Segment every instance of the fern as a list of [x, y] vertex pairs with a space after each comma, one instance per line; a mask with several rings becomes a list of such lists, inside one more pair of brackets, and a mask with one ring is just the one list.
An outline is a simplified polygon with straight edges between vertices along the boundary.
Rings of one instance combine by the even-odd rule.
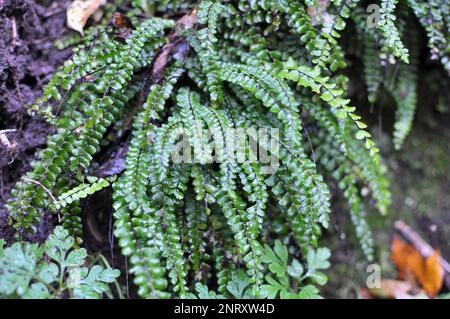
[[115, 181], [115, 177], [106, 179], [94, 177], [89, 175], [87, 178], [89, 184], [81, 184], [74, 188], [60, 195], [56, 200], [55, 205], [56, 209], [60, 209], [89, 196], [98, 191], [104, 188], [109, 186], [111, 182]]
[[[358, 10], [354, 16], [354, 20], [360, 37], [364, 37], [364, 48], [362, 54], [369, 102], [377, 104], [377, 94], [384, 89], [392, 93], [396, 106], [396, 120], [394, 124], [394, 147], [399, 150], [410, 132], [415, 112], [417, 100], [418, 64], [418, 43], [419, 34], [413, 18], [409, 13], [406, 5], [399, 3], [399, 15], [394, 14], [397, 1], [384, 1], [382, 8], [382, 20], [379, 27], [379, 34], [368, 33], [362, 10]], [[399, 58], [400, 62], [391, 58], [390, 53]]]
[[[322, 233], [327, 229], [332, 211], [330, 186], [337, 186], [346, 200], [357, 238], [368, 260], [375, 257], [370, 228], [365, 218], [373, 206], [382, 214], [388, 213], [391, 200], [385, 166], [369, 129], [350, 100], [349, 78], [336, 71], [347, 66], [346, 48], [340, 39], [353, 26], [364, 43], [361, 53], [370, 102], [376, 105], [381, 90], [390, 90], [397, 104], [397, 121], [394, 132], [394, 142], [397, 148], [403, 143], [410, 129], [417, 98], [417, 52], [409, 12], [415, 15], [427, 32], [433, 57], [438, 57], [448, 68], [448, 6], [439, 7], [438, 2], [409, 1], [405, 5], [393, 0], [382, 1], [382, 21], [376, 30], [367, 29], [365, 8], [358, 0], [308, 1], [153, 1], [136, 1], [128, 14], [135, 27], [126, 30], [128, 35], [120, 37], [113, 23], [103, 30], [91, 30], [81, 42], [74, 55], [55, 75], [30, 111], [31, 115], [42, 116], [56, 129], [30, 170], [16, 186], [8, 208], [17, 239], [27, 239], [37, 232], [43, 216], [53, 214], [80, 246], [83, 239], [81, 200], [111, 185], [114, 211], [114, 234], [128, 263], [139, 296], [146, 298], [248, 298], [252, 297], [313, 298], [320, 296], [317, 287], [326, 283], [326, 277], [320, 270], [328, 268], [329, 251], [318, 247]], [[124, 171], [105, 178], [97, 171], [108, 148], [119, 145], [127, 151]], [[82, 276], [88, 286], [100, 277], [98, 269]], [[264, 154], [272, 161], [263, 163], [259, 154]], [[181, 17], [175, 22], [166, 17]]]
[[294, 61], [290, 60], [285, 66], [287, 70], [293, 70], [288, 72], [282, 71], [281, 76], [295, 82], [300, 86], [306, 87], [310, 88], [313, 92], [319, 94], [320, 99], [328, 103], [331, 107], [333, 113], [337, 119], [346, 120], [351, 120], [357, 128], [357, 131], [355, 135], [356, 139], [364, 141], [365, 146], [376, 163], [380, 162], [377, 154], [380, 150], [375, 147], [375, 143], [371, 138], [371, 134], [366, 130], [367, 125], [360, 121], [361, 117], [354, 113], [355, 107], [349, 106], [350, 100], [342, 98], [342, 90], [337, 88], [335, 84], [331, 83], [328, 83], [328, 77], [320, 77], [320, 69], [313, 69], [303, 66], [298, 67]]
[[354, 9], [351, 17], [355, 26], [358, 43], [363, 44], [358, 46], [360, 56], [363, 63], [364, 70], [365, 84], [367, 88], [368, 98], [369, 101], [372, 105], [376, 103], [378, 95], [384, 79], [384, 69], [380, 55], [381, 55], [380, 49], [381, 41], [380, 42], [381, 35], [368, 27], [366, 13], [362, 8], [358, 7]]
[[379, 26], [383, 35], [386, 40], [386, 44], [391, 52], [405, 63], [409, 63], [408, 52], [400, 38], [400, 34], [395, 25], [395, 12], [397, 1], [395, 0], [383, 0], [381, 4], [381, 8], [380, 12], [381, 16], [381, 20]]
[[450, 73], [449, 38], [450, 35], [449, 30], [449, 10], [446, 4], [436, 0], [426, 1], [428, 2], [407, 0], [408, 5], [419, 20], [421, 24], [425, 29], [428, 37], [428, 43], [431, 53], [431, 58], [435, 60], [440, 59], [446, 70]]

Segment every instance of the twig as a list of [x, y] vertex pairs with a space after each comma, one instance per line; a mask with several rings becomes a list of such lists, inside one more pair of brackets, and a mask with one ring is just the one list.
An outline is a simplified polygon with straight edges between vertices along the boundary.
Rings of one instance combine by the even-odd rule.
[[12, 21], [12, 42], [13, 46], [16, 46], [20, 44], [20, 42], [18, 40], [18, 36], [16, 20], [13, 16]]
[[[410, 241], [421, 254], [423, 257], [428, 258], [435, 254], [435, 250], [418, 234], [414, 231], [408, 225], [402, 221], [397, 221], [394, 226], [396, 230], [398, 230], [406, 239]], [[441, 255], [440, 260], [440, 264], [445, 271], [450, 275], [450, 265]]]

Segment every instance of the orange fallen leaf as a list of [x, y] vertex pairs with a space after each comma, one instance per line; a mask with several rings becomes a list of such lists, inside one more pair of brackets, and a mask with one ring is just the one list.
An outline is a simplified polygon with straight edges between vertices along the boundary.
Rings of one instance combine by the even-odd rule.
[[74, 0], [69, 6], [66, 11], [67, 15], [67, 24], [70, 28], [75, 30], [79, 32], [83, 35], [83, 29], [87, 21], [91, 15], [95, 13], [100, 6], [106, 4], [106, 0]]
[[435, 297], [442, 287], [444, 278], [444, 271], [440, 263], [440, 252], [436, 250], [432, 257], [424, 258], [418, 250], [412, 245], [408, 244], [401, 240], [398, 236], [394, 236], [391, 246], [392, 258], [393, 261], [396, 265], [399, 271], [399, 276], [401, 279], [416, 280], [430, 297]]
[[112, 14], [112, 19], [111, 21], [113, 25], [119, 28], [123, 28], [134, 29], [134, 27], [130, 19], [122, 13], [120, 12], [116, 12]]

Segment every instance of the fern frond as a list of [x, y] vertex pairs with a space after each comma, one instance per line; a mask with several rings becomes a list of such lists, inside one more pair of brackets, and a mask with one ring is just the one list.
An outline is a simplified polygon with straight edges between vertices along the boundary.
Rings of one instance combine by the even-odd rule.
[[127, 195], [125, 191], [127, 188], [124, 178], [120, 178], [113, 186], [114, 190], [114, 215], [115, 219], [114, 230], [114, 234], [119, 240], [119, 244], [122, 249], [122, 254], [128, 257], [131, 263], [130, 272], [134, 277], [134, 283], [139, 287], [138, 294], [145, 298], [170, 298], [171, 294], [166, 291], [168, 283], [165, 277], [165, 268], [161, 265], [160, 254], [160, 248], [158, 244], [155, 244], [156, 230], [156, 216], [148, 212], [144, 214], [132, 216], [131, 212], [125, 199]]
[[62, 225], [69, 233], [69, 235], [73, 236], [77, 244], [80, 245], [83, 243], [83, 238], [82, 240], [83, 235], [82, 214], [82, 210], [80, 206], [79, 202], [75, 202], [61, 210], [62, 220]]
[[[316, 287], [297, 285], [314, 273], [315, 258], [326, 269], [328, 252], [317, 248], [323, 229], [329, 225], [332, 194], [343, 194], [362, 249], [369, 259], [374, 256], [371, 232], [366, 218], [371, 206], [383, 214], [388, 212], [391, 199], [386, 170], [370, 131], [347, 96], [355, 96], [353, 79], [335, 71], [344, 67], [349, 56], [354, 67], [362, 60], [369, 101], [374, 108], [382, 88], [390, 91], [397, 105], [394, 139], [397, 149], [402, 144], [410, 129], [417, 100], [418, 49], [414, 41], [417, 22], [410, 23], [411, 9], [427, 32], [433, 57], [448, 65], [449, 6], [436, 0], [399, 2], [395, 0], [381, 0], [382, 20], [378, 29], [369, 29], [364, 3], [358, 0], [302, 1], [282, 0], [204, 1], [133, 0], [125, 5], [136, 6], [127, 13], [133, 24], [126, 36], [117, 36], [120, 26], [113, 22], [96, 37], [93, 33], [83, 40], [71, 59], [52, 79], [31, 111], [44, 117], [56, 129], [31, 169], [14, 188], [8, 208], [17, 237], [31, 238], [42, 226], [42, 217], [54, 212], [59, 218], [54, 221], [62, 224], [82, 243], [81, 199], [112, 183], [115, 236], [129, 265], [139, 295], [146, 298], [193, 297], [192, 290], [197, 289], [199, 296], [228, 297], [271, 296], [294, 297], [317, 296]], [[117, 177], [92, 179], [88, 176], [105, 176], [96, 171], [113, 149], [117, 160], [126, 152], [125, 169]], [[359, 38], [348, 52], [344, 35], [354, 30]], [[314, 279], [324, 284], [323, 273]], [[180, 17], [176, 23], [165, 17]], [[356, 23], [347, 25], [348, 18]]]
[[384, 79], [384, 66], [381, 60], [380, 53], [380, 36], [379, 32], [374, 32], [374, 29], [368, 28], [366, 17], [366, 12], [362, 8], [356, 7], [353, 11], [351, 17], [355, 25], [358, 42], [363, 44], [362, 47], [358, 46], [359, 55], [363, 61], [365, 83], [367, 88], [368, 98], [369, 102], [373, 105], [377, 100], [377, 96]]
[[352, 165], [342, 155], [340, 151], [340, 145], [336, 143], [332, 135], [327, 135], [320, 133], [312, 139], [317, 141], [315, 144], [315, 152], [319, 157], [321, 165], [336, 181], [338, 186], [342, 191], [349, 203], [351, 219], [354, 225], [356, 234], [358, 238], [363, 251], [366, 256], [369, 260], [373, 260], [373, 242], [372, 233], [366, 219], [365, 205], [360, 195], [360, 191], [357, 186], [358, 182], [357, 176], [353, 172]]
[[345, 168], [341, 171], [335, 171], [334, 178], [339, 181], [338, 183], [349, 203], [351, 210], [351, 219], [355, 229], [356, 235], [363, 251], [369, 261], [373, 260], [374, 248], [373, 235], [366, 219], [366, 214], [363, 201], [360, 197], [358, 188], [355, 185], [357, 181], [355, 177], [348, 171], [348, 168]]
[[200, 3], [197, 14], [199, 23], [207, 26], [206, 27], [198, 31], [196, 35], [198, 38], [199, 44], [194, 46], [198, 52], [207, 80], [210, 93], [210, 97], [213, 104], [215, 103], [220, 104], [223, 99], [223, 94], [220, 82], [217, 75], [216, 55], [215, 54], [216, 50], [215, 46], [217, 42], [216, 36], [218, 25], [219, 16], [227, 17], [229, 13], [229, 8], [218, 1], [208, 0]]
[[377, 43], [373, 36], [365, 35], [364, 38], [364, 51], [363, 55], [365, 80], [366, 82], [368, 94], [368, 99], [371, 104], [375, 103], [377, 99], [378, 91], [383, 81], [383, 76], [381, 60], [377, 48]]
[[156, 230], [163, 239], [162, 251], [162, 255], [166, 260], [166, 269], [171, 282], [173, 286], [172, 290], [182, 298], [184, 297], [188, 290], [187, 286], [187, 271], [184, 258], [184, 254], [180, 240], [180, 230], [176, 219], [175, 210], [176, 206], [180, 205], [187, 187], [190, 171], [183, 167], [174, 165], [171, 169], [165, 181], [159, 183], [153, 184], [156, 180], [151, 179], [152, 207], [154, 210], [158, 225]]
[[329, 110], [324, 109], [321, 105], [311, 102], [305, 102], [304, 106], [312, 116], [316, 122], [323, 130], [327, 132], [332, 139], [334, 147], [339, 150], [340, 154], [348, 159], [353, 167], [352, 172], [370, 188], [377, 207], [382, 214], [386, 214], [391, 202], [391, 195], [389, 189], [389, 182], [386, 176], [386, 168], [382, 163], [376, 164], [369, 158], [364, 150], [361, 146], [359, 141], [355, 141], [351, 136], [354, 129], [353, 125], [344, 125], [344, 128], [341, 127]]
[[216, 186], [217, 192], [213, 195], [217, 199], [217, 203], [221, 208], [234, 235], [236, 241], [248, 270], [248, 274], [251, 279], [251, 283], [255, 285], [255, 290], [260, 285], [262, 278], [262, 269], [259, 261], [260, 251], [260, 245], [257, 239], [259, 231], [257, 221], [251, 219], [252, 215], [248, 210], [245, 202], [237, 192], [236, 188], [237, 170], [237, 164], [230, 153], [231, 146], [226, 144], [231, 142], [226, 135], [227, 128], [231, 127], [225, 114], [219, 111], [211, 109], [208, 115], [205, 119], [209, 124], [210, 129], [214, 130], [215, 142], [220, 147], [216, 147], [216, 155], [220, 163], [220, 176], [216, 182], [220, 184], [220, 188]]
[[311, 57], [313, 63], [318, 65], [318, 66], [326, 68], [327, 66], [333, 58], [333, 50], [338, 53], [340, 49], [337, 47], [336, 42], [333, 37], [324, 36], [313, 27], [311, 18], [306, 12], [302, 4], [300, 4], [294, 1], [286, 0], [278, 1], [277, 9], [279, 9], [284, 13], [288, 23], [300, 36], [300, 41], [303, 42]]
[[[293, 229], [301, 244], [303, 249], [307, 250], [310, 244], [315, 245], [317, 237], [320, 233], [319, 223], [326, 228], [328, 224], [328, 216], [330, 209], [328, 188], [323, 182], [322, 177], [316, 174], [314, 163], [308, 159], [301, 148], [293, 148], [292, 144], [299, 143], [288, 138], [289, 135], [283, 134], [282, 139], [270, 133], [270, 137], [280, 144], [280, 159], [283, 164], [281, 168], [282, 172], [277, 172], [265, 182], [270, 186], [276, 197], [280, 199], [280, 204], [287, 208], [287, 213], [293, 225]], [[242, 92], [238, 92], [238, 96], [242, 99], [243, 104], [248, 108], [251, 102]], [[271, 123], [270, 121], [262, 122], [259, 118], [247, 119], [252, 123], [265, 126]], [[261, 114], [261, 111], [255, 111], [248, 114]], [[293, 185], [296, 187], [288, 187], [284, 185]], [[241, 114], [245, 114], [242, 110]]]

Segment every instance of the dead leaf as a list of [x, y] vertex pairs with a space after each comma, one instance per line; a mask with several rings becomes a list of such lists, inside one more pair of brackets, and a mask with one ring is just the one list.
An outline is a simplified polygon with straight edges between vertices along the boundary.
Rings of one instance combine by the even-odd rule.
[[134, 27], [130, 19], [122, 13], [120, 12], [117, 12], [113, 13], [111, 22], [115, 27], [120, 28], [134, 29]]
[[95, 172], [95, 176], [104, 177], [108, 177], [120, 174], [124, 171], [126, 167], [125, 162], [125, 158], [115, 158], [111, 160], [110, 160], [104, 164]]
[[107, 0], [74, 0], [69, 6], [66, 11], [67, 15], [67, 24], [71, 29], [76, 30], [84, 36], [83, 29], [87, 21], [91, 15], [95, 13], [100, 6], [106, 4]]
[[330, 1], [328, 0], [319, 0], [319, 1], [316, 6], [311, 6], [307, 7], [307, 14], [311, 17], [311, 21], [312, 25], [321, 25], [319, 24], [327, 25], [331, 25], [335, 22], [334, 21], [332, 17], [327, 11], [328, 5], [329, 7]]
[[398, 236], [394, 236], [391, 246], [392, 259], [399, 271], [399, 276], [401, 279], [414, 280], [418, 282], [424, 289], [427, 294], [431, 297], [435, 297], [442, 287], [444, 278], [444, 271], [440, 263], [440, 251], [435, 251], [434, 255], [428, 258], [424, 258], [418, 250], [412, 245], [408, 244], [401, 240]]
[[198, 12], [197, 7], [190, 12], [179, 19], [177, 20], [175, 29], [177, 34], [179, 34], [184, 30], [195, 28], [195, 26], [198, 22], [198, 18], [197, 13]]
[[414, 274], [412, 272], [411, 265], [420, 264], [422, 257], [419, 252], [415, 250], [413, 246], [406, 243], [398, 238], [398, 236], [394, 236], [391, 245], [391, 256], [393, 261], [397, 267], [399, 274], [399, 278], [402, 279], [413, 278]]
[[406, 295], [411, 297], [415, 295], [412, 294], [414, 287], [410, 282], [404, 281], [384, 279], [380, 281], [380, 287], [376, 288], [370, 288], [369, 290], [372, 296], [379, 298], [402, 299], [406, 299]]

